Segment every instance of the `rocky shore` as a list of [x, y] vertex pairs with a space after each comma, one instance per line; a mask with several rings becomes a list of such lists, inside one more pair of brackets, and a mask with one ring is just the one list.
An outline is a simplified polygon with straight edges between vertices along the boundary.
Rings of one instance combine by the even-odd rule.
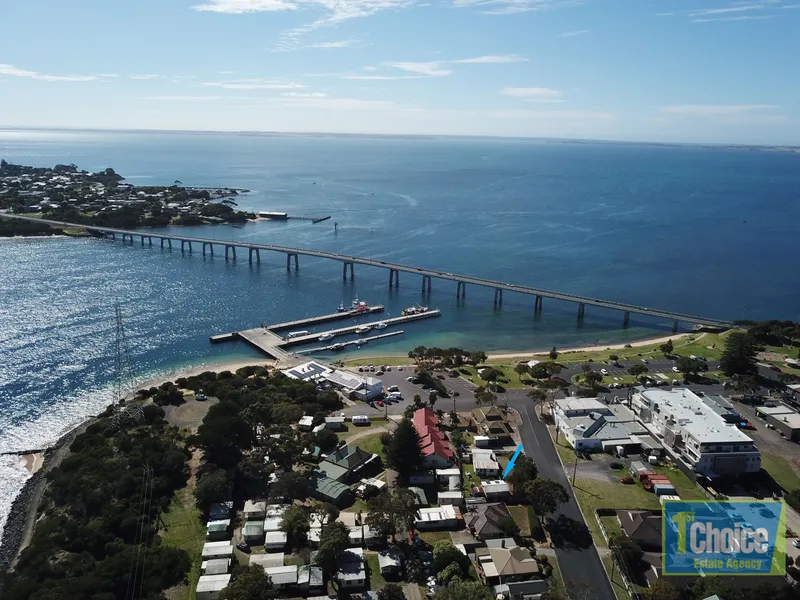
[[0, 543], [0, 574], [13, 568], [19, 553], [30, 541], [38, 515], [40, 503], [46, 487], [47, 473], [58, 465], [69, 453], [69, 448], [72, 442], [79, 434], [83, 433], [90, 424], [94, 422], [94, 417], [65, 434], [50, 448], [46, 451], [42, 467], [30, 477], [13, 503], [5, 525]]

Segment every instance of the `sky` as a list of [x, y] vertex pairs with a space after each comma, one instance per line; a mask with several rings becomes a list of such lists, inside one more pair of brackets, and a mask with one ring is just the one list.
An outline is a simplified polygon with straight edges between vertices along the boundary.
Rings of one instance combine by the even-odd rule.
[[29, 0], [4, 3], [0, 25], [0, 126], [30, 127], [522, 136], [671, 142], [800, 145], [800, 0], [87, 0]]

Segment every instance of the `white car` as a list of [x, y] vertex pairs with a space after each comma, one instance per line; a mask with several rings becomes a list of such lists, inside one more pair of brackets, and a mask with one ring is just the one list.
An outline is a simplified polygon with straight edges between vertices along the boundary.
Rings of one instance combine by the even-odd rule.
[[399, 391], [399, 387], [396, 385], [392, 385], [387, 388], [388, 393], [389, 392], [394, 392]]
[[414, 377], [408, 376], [410, 377], [406, 377], [406, 381], [411, 382], [413, 381]]
[[649, 361], [648, 360], [643, 358], [642, 360], [641, 358], [641, 362], [645, 364], [649, 364]]
[[607, 369], [604, 368], [600, 371], [603, 376], [605, 376], [609, 374], [609, 373]]
[[673, 366], [672, 369], [672, 371], [677, 373], [681, 371], [680, 370], [677, 366]]

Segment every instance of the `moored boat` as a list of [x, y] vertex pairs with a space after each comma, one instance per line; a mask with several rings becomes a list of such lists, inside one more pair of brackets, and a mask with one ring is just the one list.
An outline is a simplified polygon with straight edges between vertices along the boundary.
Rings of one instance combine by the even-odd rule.
[[368, 332], [370, 330], [370, 326], [366, 325], [358, 326], [355, 330], [355, 332], [360, 334]]
[[376, 329], [385, 329], [387, 326], [388, 325], [384, 322], [379, 322], [372, 326]]
[[325, 341], [333, 339], [336, 336], [332, 333], [327, 333], [320, 335], [318, 339], [320, 341]]

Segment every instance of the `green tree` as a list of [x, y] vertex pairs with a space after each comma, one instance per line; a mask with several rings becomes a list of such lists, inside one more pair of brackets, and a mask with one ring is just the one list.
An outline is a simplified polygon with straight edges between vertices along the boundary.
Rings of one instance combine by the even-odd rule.
[[613, 556], [624, 570], [630, 574], [634, 574], [640, 572], [640, 566], [643, 555], [643, 551], [639, 545], [624, 534], [612, 537], [609, 544], [612, 551]]
[[664, 578], [659, 578], [648, 587], [644, 592], [644, 596], [645, 600], [682, 600], [682, 594], [668, 581]]
[[454, 563], [458, 566], [462, 577], [468, 571], [470, 562], [468, 558], [456, 548], [450, 540], [441, 540], [434, 543], [433, 554], [433, 568], [435, 573], [438, 574]]
[[660, 345], [659, 347], [660, 351], [665, 355], [663, 356], [668, 356], [672, 355], [674, 350], [673, 343], [670, 338], [666, 343]]
[[301, 473], [293, 471], [287, 471], [281, 475], [276, 482], [272, 484], [270, 491], [271, 497], [285, 501], [290, 500], [305, 500], [309, 494], [309, 488], [307, 476]]
[[475, 403], [479, 406], [483, 405], [487, 405], [494, 406], [497, 401], [497, 397], [495, 393], [488, 389], [482, 386], [476, 388], [474, 392]]
[[307, 535], [310, 528], [309, 516], [305, 508], [297, 505], [292, 505], [287, 509], [282, 518], [280, 526], [281, 530], [287, 533], [287, 537], [293, 547], [301, 546], [305, 544], [307, 540]]
[[368, 501], [369, 512], [365, 520], [366, 524], [377, 531], [383, 536], [391, 536], [393, 541], [398, 531], [413, 531], [417, 515], [416, 496], [412, 491], [406, 488], [396, 488], [389, 492], [382, 492]]
[[494, 600], [494, 591], [480, 582], [475, 581], [463, 582], [456, 579], [451, 581], [448, 585], [441, 588], [435, 593], [434, 600]]
[[628, 373], [634, 376], [638, 376], [643, 374], [649, 371], [648, 367], [641, 363], [637, 363], [632, 365], [628, 369]]
[[325, 428], [315, 434], [315, 443], [324, 451], [332, 449], [338, 444], [339, 440], [338, 436], [331, 429]]
[[757, 372], [755, 357], [757, 352], [756, 342], [749, 334], [740, 332], [732, 332], [725, 338], [725, 348], [722, 353], [720, 360], [720, 368], [727, 376], [753, 374]]
[[705, 362], [698, 359], [693, 359], [689, 357], [682, 356], [676, 361], [676, 365], [680, 372], [687, 376], [690, 375], [696, 376], [699, 372], [707, 370], [707, 365]]
[[474, 366], [482, 363], [486, 361], [487, 355], [482, 351], [473, 351], [469, 353], [469, 363]]
[[737, 377], [734, 386], [735, 390], [740, 393], [747, 394], [756, 392], [760, 389], [760, 385], [756, 377], [749, 375]]
[[540, 389], [534, 388], [527, 393], [527, 396], [533, 401], [534, 407], [542, 402], [546, 399], [546, 393]]
[[533, 460], [521, 452], [516, 461], [514, 467], [505, 479], [512, 487], [516, 491], [523, 491], [526, 485], [536, 479], [538, 475], [538, 470]]
[[315, 565], [321, 567], [326, 575], [330, 575], [336, 571], [338, 562], [338, 556], [349, 547], [349, 530], [347, 526], [338, 521], [333, 521], [325, 526], [322, 530], [317, 553], [315, 557]]
[[196, 486], [194, 492], [198, 507], [204, 512], [213, 504], [227, 500], [228, 490], [228, 479], [225, 471], [221, 469], [216, 469], [200, 476]]
[[602, 374], [597, 371], [590, 371], [584, 374], [584, 381], [586, 385], [593, 389], [597, 388], [601, 384], [603, 380]]
[[224, 588], [219, 596], [220, 600], [270, 600], [276, 597], [277, 593], [272, 586], [272, 581], [261, 566], [254, 565], [244, 567], [240, 567], [235, 570], [234, 577], [230, 583]]
[[378, 600], [406, 600], [405, 594], [402, 587], [398, 584], [394, 583], [389, 583], [377, 592], [377, 596]]
[[410, 420], [405, 417], [398, 425], [392, 436], [392, 440], [386, 448], [385, 454], [387, 466], [395, 470], [404, 480], [421, 466], [423, 459], [420, 437]]
[[619, 356], [615, 354], [610, 354], [608, 358], [613, 362], [615, 362], [619, 360]]
[[558, 358], [558, 354], [557, 350], [555, 346], [553, 346], [550, 351], [549, 353], [549, 357], [551, 360], [555, 360]]
[[557, 482], [549, 479], [536, 479], [526, 484], [524, 490], [525, 496], [532, 507], [541, 520], [547, 515], [556, 511], [559, 505], [569, 501], [569, 495], [563, 486]]

